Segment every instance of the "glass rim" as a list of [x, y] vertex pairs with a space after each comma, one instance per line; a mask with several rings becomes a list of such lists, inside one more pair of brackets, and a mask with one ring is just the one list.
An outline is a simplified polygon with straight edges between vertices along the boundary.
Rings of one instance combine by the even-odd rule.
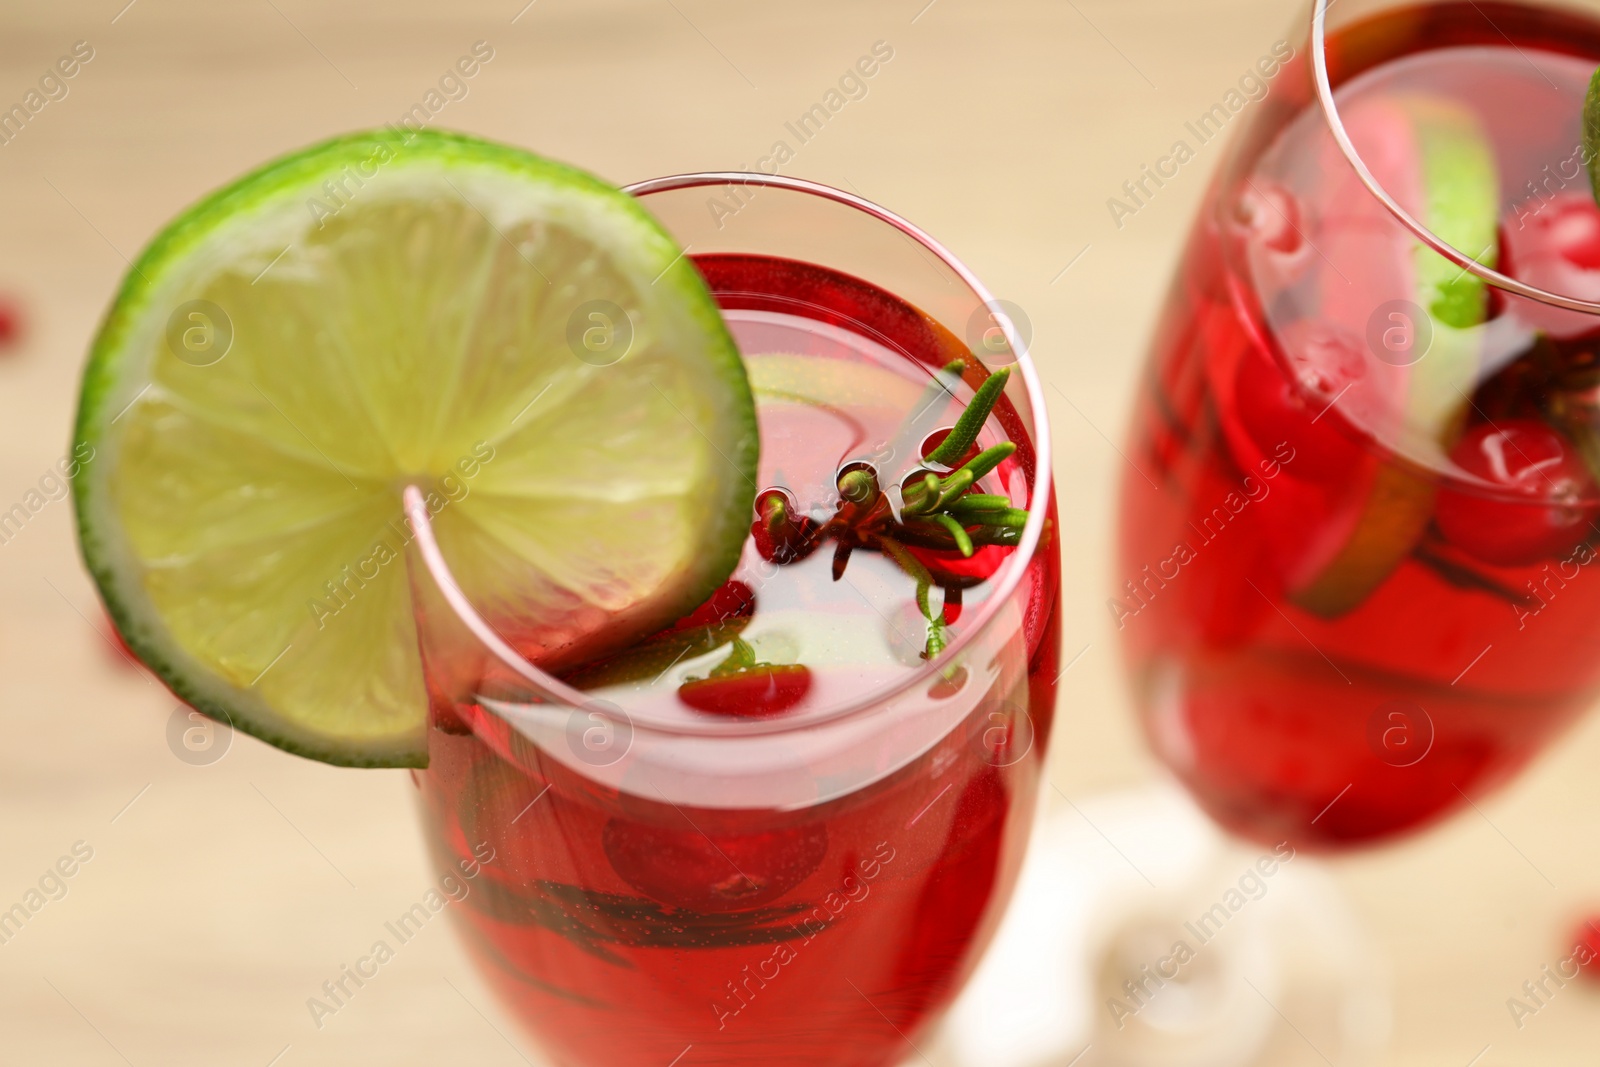
[[619, 713], [631, 728], [663, 734], [716, 740], [803, 732], [877, 711], [905, 692], [931, 682], [993, 623], [998, 614], [1010, 601], [1037, 552], [1053, 492], [1050, 430], [1043, 388], [1027, 347], [1009, 314], [964, 263], [928, 233], [897, 214], [859, 196], [817, 182], [783, 175], [742, 172], [710, 171], [671, 175], [622, 186], [623, 191], [637, 197], [668, 190], [735, 183], [765, 185], [818, 196], [863, 212], [896, 229], [934, 255], [963, 282], [990, 312], [1012, 351], [1028, 398], [1034, 459], [1029, 515], [1018, 544], [998, 572], [993, 592], [937, 659], [926, 661], [897, 680], [816, 715], [788, 723], [780, 719], [678, 723], [644, 719], [569, 684], [527, 660], [502, 638], [474, 607], [457, 582], [434, 536], [424, 487], [412, 483], [403, 489], [403, 509], [428, 574], [456, 618], [480, 645], [545, 696], [561, 704], [615, 719]]
[[1331, 132], [1341, 152], [1369, 193], [1383, 205], [1388, 212], [1423, 244], [1456, 266], [1503, 291], [1558, 308], [1600, 316], [1600, 303], [1562, 295], [1525, 283], [1484, 265], [1442, 239], [1408, 211], [1386, 190], [1368, 168], [1346, 130], [1331, 84], [1327, 60], [1326, 17], [1328, 10], [1339, 0], [1313, 0], [1310, 47], [1313, 69], [1313, 81], [1320, 105]]

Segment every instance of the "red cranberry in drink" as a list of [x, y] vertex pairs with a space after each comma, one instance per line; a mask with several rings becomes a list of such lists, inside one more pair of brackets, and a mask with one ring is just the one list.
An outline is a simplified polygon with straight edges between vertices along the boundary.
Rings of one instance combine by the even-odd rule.
[[1330, 331], [1312, 328], [1287, 335], [1285, 349], [1288, 372], [1262, 347], [1250, 345], [1239, 366], [1234, 385], [1238, 417], [1248, 436], [1265, 455], [1274, 455], [1285, 442], [1293, 448], [1295, 459], [1285, 470], [1299, 478], [1329, 481], [1348, 475], [1360, 460], [1362, 450], [1336, 406], [1347, 385], [1365, 376], [1361, 356]]
[[1260, 246], [1278, 253], [1289, 254], [1299, 251], [1304, 245], [1302, 213], [1298, 200], [1282, 186], [1269, 182], [1247, 184], [1234, 204], [1231, 221]]
[[602, 836], [604, 851], [616, 873], [638, 891], [673, 907], [701, 913], [720, 913], [756, 907], [774, 900], [803, 882], [817, 867], [827, 853], [827, 828], [821, 823], [743, 834], [706, 833], [687, 819], [678, 828], [615, 818], [606, 823]]
[[1271, 275], [1282, 286], [1292, 285], [1305, 271], [1311, 257], [1311, 250], [1305, 239], [1306, 218], [1300, 200], [1283, 186], [1269, 181], [1259, 181], [1244, 186], [1224, 221], [1224, 229], [1237, 254], [1251, 259], [1259, 270]]
[[1600, 510], [1594, 480], [1569, 440], [1548, 426], [1535, 420], [1521, 419], [1471, 427], [1451, 452], [1451, 459], [1458, 467], [1486, 484], [1481, 494], [1454, 487], [1440, 492], [1436, 507], [1436, 524], [1452, 543], [1487, 563], [1504, 566], [1525, 565], [1570, 551], [1591, 532], [1591, 524]]
[[[1011, 548], [997, 545], [981, 545], [976, 547], [971, 557], [966, 557], [957, 551], [908, 546], [909, 551], [933, 574], [939, 585], [971, 586], [992, 578], [1006, 560]], [[955, 622], [950, 617], [946, 622]]]
[[748, 618], [754, 615], [757, 602], [755, 593], [747, 583], [736, 579], [730, 579], [717, 589], [707, 601], [675, 623], [671, 629], [682, 630], [713, 626], [739, 618]]
[[[1560, 295], [1600, 302], [1600, 207], [1587, 189], [1562, 191], [1547, 201], [1536, 197], [1518, 206], [1502, 225], [1502, 271], [1519, 280]], [[1507, 299], [1521, 321], [1556, 338], [1569, 339], [1600, 332], [1600, 317], [1558, 308], [1522, 298]]]
[[809, 668], [799, 664], [772, 664], [760, 663], [734, 673], [688, 680], [678, 690], [679, 699], [688, 706], [705, 713], [737, 718], [765, 718], [786, 712], [801, 702], [812, 688], [812, 676]]

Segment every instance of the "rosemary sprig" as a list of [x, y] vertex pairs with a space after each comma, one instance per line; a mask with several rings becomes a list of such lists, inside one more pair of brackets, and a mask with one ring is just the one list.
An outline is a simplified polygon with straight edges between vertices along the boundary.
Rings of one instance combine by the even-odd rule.
[[694, 950], [751, 946], [791, 940], [808, 932], [797, 919], [814, 906], [809, 903], [770, 906], [729, 913], [710, 913], [668, 906], [643, 897], [617, 894], [541, 879], [512, 886], [490, 878], [484, 879], [467, 901], [498, 922], [539, 926], [572, 941], [577, 947], [606, 962], [625, 968], [634, 965], [608, 946], [665, 948]]
[[[855, 543], [867, 543], [892, 558], [916, 583], [916, 602], [929, 627], [923, 656], [930, 660], [944, 650], [948, 639], [944, 605], [959, 601], [959, 582], [946, 586], [944, 601], [936, 612], [930, 605], [929, 591], [936, 582], [928, 568], [906, 546], [953, 549], [969, 559], [980, 545], [1017, 545], [1029, 513], [1013, 507], [1009, 496], [975, 491], [976, 484], [1017, 451], [1015, 443], [1006, 441], [986, 449], [942, 476], [934, 471], [923, 471], [921, 480], [904, 486], [898, 521]], [[962, 461], [972, 449], [1000, 397], [1009, 376], [1009, 368], [1001, 368], [984, 381], [943, 441], [925, 457], [929, 464], [948, 468]], [[855, 514], [879, 517], [881, 492], [871, 471], [856, 467], [839, 478], [840, 495], [854, 506]], [[852, 544], [842, 536], [835, 560], [835, 575], [842, 574]], [[943, 390], [942, 375], [934, 384]], [[841, 512], [852, 510], [842, 503]], [[959, 369], [955, 363], [945, 371]]]
[[[969, 559], [982, 546], [1016, 546], [1029, 513], [1013, 506], [1009, 496], [981, 491], [978, 484], [1016, 452], [1016, 444], [1006, 440], [968, 458], [1010, 378], [1008, 367], [993, 372], [978, 389], [943, 440], [922, 461], [929, 467], [886, 493], [879, 479], [883, 465], [926, 436], [929, 421], [940, 416], [967, 361], [955, 360], [933, 374], [933, 381], [893, 437], [872, 453], [849, 465], [837, 478], [838, 500], [834, 515], [822, 523], [796, 513], [784, 493], [772, 490], [757, 500], [758, 521], [751, 528], [763, 557], [781, 565], [802, 559], [826, 539], [833, 538], [832, 577], [841, 581], [854, 552], [861, 548], [888, 555], [916, 584], [916, 602], [928, 625], [924, 658], [932, 659], [943, 651], [948, 641], [946, 610], [959, 611], [962, 586], [975, 584], [978, 579], [941, 566], [937, 577], [908, 547], [956, 552]], [[746, 656], [736, 642], [725, 668], [736, 669]], [[929, 601], [934, 584], [944, 591], [943, 601], [936, 612]]]
[[946, 646], [943, 603], [936, 614], [931, 607], [929, 593], [934, 583], [932, 574], [924, 564], [892, 537], [881, 535], [877, 539], [878, 547], [893, 559], [916, 583], [916, 600], [918, 607], [928, 624], [924, 658], [932, 659]]
[[950, 515], [945, 513], [931, 515], [931, 520], [945, 529], [952, 536], [963, 556], [969, 557], [973, 554], [974, 548], [971, 538], [964, 527]]
[[977, 391], [972, 401], [944, 440], [927, 458], [929, 462], [950, 466], [960, 460], [975, 442], [1009, 377], [1010, 368], [1002, 367], [990, 376]]
[[958, 483], [969, 488], [976, 480], [985, 476], [1016, 451], [1016, 444], [1006, 441], [986, 449], [962, 467], [943, 479], [931, 472], [926, 474], [922, 483], [914, 485], [905, 491], [906, 505], [902, 512], [915, 515], [934, 510], [952, 501], [960, 494], [953, 491]]

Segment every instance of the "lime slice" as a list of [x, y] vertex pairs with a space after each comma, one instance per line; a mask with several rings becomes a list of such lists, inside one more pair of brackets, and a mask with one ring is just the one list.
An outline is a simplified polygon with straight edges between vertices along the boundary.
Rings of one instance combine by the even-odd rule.
[[[1447, 100], [1425, 96], [1379, 100], [1347, 110], [1347, 123], [1379, 181], [1440, 238], [1490, 267], [1496, 262], [1500, 194], [1497, 164], [1486, 133], [1474, 114]], [[1458, 434], [1479, 373], [1482, 341], [1477, 328], [1487, 319], [1487, 283], [1415, 241], [1397, 270], [1426, 319], [1431, 342], [1422, 358], [1402, 369], [1404, 397], [1400, 418], [1407, 432], [1435, 441], [1446, 452]], [[1292, 597], [1304, 608], [1331, 618], [1364, 602], [1412, 550], [1425, 533], [1433, 512], [1433, 484], [1413, 467], [1388, 460], [1377, 471], [1365, 505], [1341, 551]], [[1364, 273], [1387, 279], [1389, 273], [1373, 265], [1345, 262], [1344, 273], [1361, 280]], [[1398, 230], [1398, 224], [1386, 216], [1377, 222], [1384, 235]], [[1361, 201], [1381, 210], [1362, 190]]]
[[157, 237], [129, 274], [90, 352], [76, 433], [95, 453], [74, 486], [82, 551], [119, 630], [180, 698], [282, 748], [335, 764], [424, 766], [424, 693], [400, 493], [407, 483], [425, 487], [441, 547], [468, 597], [529, 656], [552, 668], [620, 647], [661, 627], [706, 598], [734, 569], [750, 521], [758, 445], [753, 402], [741, 359], [697, 271], [655, 221], [632, 198], [586, 174], [514, 149], [455, 135], [385, 131], [339, 138], [272, 163], [195, 205]]

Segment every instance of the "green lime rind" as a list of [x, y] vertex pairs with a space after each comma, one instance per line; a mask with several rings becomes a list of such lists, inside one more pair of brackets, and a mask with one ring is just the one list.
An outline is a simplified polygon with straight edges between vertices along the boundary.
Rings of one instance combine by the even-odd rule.
[[[1485, 131], [1474, 115], [1463, 110], [1436, 105], [1424, 108], [1418, 122], [1427, 218], [1432, 231], [1452, 247], [1464, 251], [1484, 266], [1493, 268], [1497, 262], [1500, 189], [1498, 166]], [[1419, 296], [1437, 322], [1457, 330], [1479, 326], [1487, 319], [1487, 282], [1428, 249], [1419, 247], [1417, 258]]]
[[[153, 343], [179, 283], [222, 230], [240, 224], [312, 229], [306, 206], [329, 179], [370, 164], [382, 152], [385, 174], [444, 174], [466, 183], [478, 174], [497, 186], [551, 194], [550, 202], [580, 203], [607, 243], [599, 247], [627, 257], [627, 268], [647, 264], [648, 297], [673, 329], [667, 340], [692, 342], [683, 362], [716, 415], [708, 428], [689, 422], [726, 465], [695, 500], [699, 535], [686, 564], [630, 617], [634, 631], [664, 623], [705, 600], [736, 566], [747, 532], [759, 445], [753, 402], [739, 353], [697, 271], [657, 222], [633, 199], [587, 173], [508, 147], [450, 133], [388, 130], [351, 134], [287, 155], [213, 193], [186, 210], [150, 242], [126, 276], [90, 350], [76, 419], [75, 440], [96, 450], [73, 486], [80, 550], [116, 626], [136, 654], [179, 697], [199, 710], [285, 750], [328, 763], [362, 767], [426, 766], [425, 694], [413, 679], [378, 728], [331, 728], [291, 707], [274, 707], [237, 663], [229, 675], [185, 648], [153, 605], [143, 562], [133, 550], [116, 498], [121, 444], [150, 402], [139, 399], [157, 375]], [[408, 615], [393, 632], [412, 635], [409, 655], [415, 656], [414, 626]], [[264, 668], [275, 650], [265, 650], [249, 666]], [[265, 684], [269, 689], [293, 661], [287, 660]], [[488, 508], [482, 496], [457, 510]], [[620, 632], [620, 644], [640, 635]], [[398, 516], [398, 486], [391, 501]]]
[[1592, 192], [1600, 202], [1600, 68], [1597, 68], [1591, 79], [1586, 93], [1582, 118], [1582, 135]]
[[[1486, 131], [1473, 113], [1445, 101], [1422, 99], [1411, 106], [1420, 151], [1426, 225], [1440, 238], [1491, 269], [1497, 264], [1500, 187], [1498, 166]], [[1431, 316], [1432, 346], [1412, 370], [1408, 396], [1409, 418], [1447, 450], [1453, 442], [1480, 371], [1482, 341], [1476, 330], [1488, 319], [1489, 285], [1475, 273], [1460, 267], [1419, 243], [1415, 250], [1417, 301]]]

